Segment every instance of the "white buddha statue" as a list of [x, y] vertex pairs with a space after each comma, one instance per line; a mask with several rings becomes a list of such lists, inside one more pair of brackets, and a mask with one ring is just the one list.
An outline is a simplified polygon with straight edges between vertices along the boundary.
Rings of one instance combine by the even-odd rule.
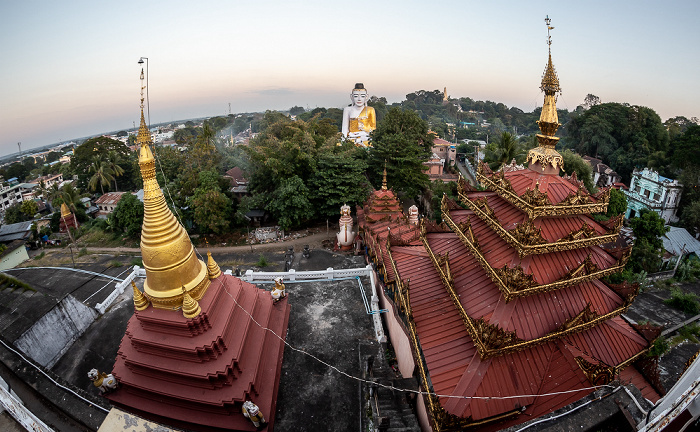
[[359, 146], [366, 147], [370, 146], [369, 141], [369, 136], [370, 132], [376, 129], [376, 116], [374, 108], [367, 105], [369, 96], [367, 91], [362, 83], [357, 83], [351, 94], [352, 104], [344, 109], [343, 114], [342, 133], [345, 138], [352, 141]]

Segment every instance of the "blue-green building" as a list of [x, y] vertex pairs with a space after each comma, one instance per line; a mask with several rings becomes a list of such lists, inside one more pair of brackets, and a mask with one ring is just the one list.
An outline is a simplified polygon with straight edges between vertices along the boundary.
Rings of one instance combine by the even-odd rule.
[[627, 198], [628, 204], [625, 217], [629, 219], [638, 216], [641, 209], [647, 209], [655, 212], [661, 216], [666, 223], [678, 221], [677, 212], [683, 186], [678, 181], [661, 176], [654, 170], [649, 168], [645, 168], [642, 170], [634, 170], [629, 190], [624, 192]]

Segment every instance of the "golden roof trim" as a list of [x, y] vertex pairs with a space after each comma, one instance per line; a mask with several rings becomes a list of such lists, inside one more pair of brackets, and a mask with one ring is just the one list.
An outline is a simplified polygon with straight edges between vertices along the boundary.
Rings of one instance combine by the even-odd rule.
[[[607, 212], [610, 189], [604, 189], [598, 194], [591, 196], [580, 188], [576, 193], [572, 193], [558, 204], [543, 204], [542, 198], [538, 198], [538, 201], [529, 202], [516, 194], [510, 182], [503, 174], [496, 173], [490, 176], [485, 175], [483, 165], [484, 164], [480, 164], [477, 173], [477, 180], [487, 188], [496, 193], [504, 199], [527, 214], [530, 219], [534, 219], [538, 217], [601, 213]], [[581, 203], [585, 197], [596, 198], [597, 202]], [[528, 200], [535, 196], [531, 194], [530, 195], [522, 194]], [[546, 192], [542, 192], [538, 190], [539, 194], [547, 196]]]
[[535, 227], [533, 220], [528, 218], [511, 230], [504, 228], [497, 219], [492, 209], [488, 205], [487, 197], [480, 197], [473, 200], [460, 191], [458, 195], [461, 201], [505, 241], [517, 250], [520, 258], [530, 255], [565, 251], [604, 244], [613, 241], [618, 237], [621, 226], [617, 226], [613, 230], [601, 235], [592, 235], [596, 232], [589, 225], [584, 222], [581, 228], [571, 232], [554, 242], [550, 242], [542, 237], [541, 230]]

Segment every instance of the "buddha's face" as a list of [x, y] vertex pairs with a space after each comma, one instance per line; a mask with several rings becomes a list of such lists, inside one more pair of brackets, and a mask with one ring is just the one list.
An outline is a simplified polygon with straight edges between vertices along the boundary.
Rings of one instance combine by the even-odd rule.
[[366, 104], [366, 100], [367, 102], [368, 95], [366, 90], [353, 90], [352, 95], [351, 95], [353, 103], [358, 107], [364, 107]]

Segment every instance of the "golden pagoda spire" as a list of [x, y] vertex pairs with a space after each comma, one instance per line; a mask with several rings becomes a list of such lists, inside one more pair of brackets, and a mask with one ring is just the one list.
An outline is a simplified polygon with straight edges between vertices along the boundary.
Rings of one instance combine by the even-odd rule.
[[197, 316], [201, 313], [201, 308], [197, 301], [193, 299], [185, 289], [183, 285], [182, 290], [183, 295], [182, 312], [184, 317], [189, 319], [193, 318]]
[[385, 161], [383, 173], [383, 178], [381, 190], [387, 190], [387, 176], [386, 163], [386, 159]]
[[131, 283], [133, 290], [133, 297], [134, 305], [135, 309], [140, 311], [146, 309], [149, 303], [147, 298], [142, 294], [133, 281]]
[[64, 203], [62, 203], [61, 206], [61, 217], [63, 218], [67, 217], [71, 215], [71, 212], [67, 205]]
[[209, 280], [217, 278], [221, 275], [221, 271], [220, 268], [213, 258], [211, 254], [211, 252], [207, 252], [208, 259], [207, 263], [208, 273]]
[[537, 122], [540, 129], [541, 133], [536, 135], [539, 145], [528, 153], [527, 159], [530, 169], [540, 170], [547, 174], [558, 174], [559, 169], [563, 168], [563, 158], [555, 149], [556, 144], [560, 138], [555, 137], [556, 132], [560, 125], [558, 121], [558, 117], [556, 105], [556, 94], [561, 93], [561, 89], [557, 75], [552, 62], [551, 49], [551, 38], [550, 31], [555, 28], [550, 26], [551, 20], [548, 16], [545, 19], [548, 31], [547, 43], [549, 47], [549, 51], [548, 62], [544, 72], [540, 88], [545, 93], [543, 105], [540, 118]]
[[[156, 179], [155, 166], [155, 159], [151, 149], [152, 139], [145, 122], [144, 113], [143, 81], [144, 77], [142, 69], [141, 74], [141, 116], [137, 142], [140, 147], [138, 156], [144, 191], [144, 216], [141, 237], [141, 248], [143, 261], [146, 272], [146, 280], [144, 284], [144, 291], [154, 307], [168, 309], [184, 308], [184, 300], [189, 296], [196, 300], [202, 299], [210, 283], [208, 278], [206, 265], [196, 257], [192, 243], [185, 229], [177, 220], [168, 207], [161, 189]], [[187, 296], [183, 294], [181, 287], [185, 289]]]

